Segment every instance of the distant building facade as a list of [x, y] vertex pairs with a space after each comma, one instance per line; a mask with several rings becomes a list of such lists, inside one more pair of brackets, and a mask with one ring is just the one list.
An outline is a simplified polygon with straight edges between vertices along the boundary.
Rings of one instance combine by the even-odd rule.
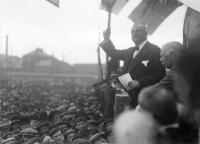
[[1, 54], [0, 55], [0, 68], [4, 70], [14, 71], [18, 71], [22, 70], [22, 59], [16, 56], [8, 56]]
[[42, 50], [44, 49], [38, 48], [33, 51], [23, 56], [22, 61], [22, 65], [24, 73], [25, 72], [46, 73], [49, 74], [66, 73], [70, 73], [71, 71], [71, 66], [69, 64], [58, 60], [54, 57], [49, 55]]
[[36, 64], [43, 60], [49, 59], [50, 58], [49, 55], [44, 52], [43, 49], [39, 48], [37, 48], [37, 49], [23, 56], [22, 61], [22, 63], [23, 71], [28, 72], [35, 72], [35, 68]]
[[[5, 75], [9, 75], [9, 77], [20, 77], [24, 78], [39, 77], [48, 77], [54, 76], [59, 78], [63, 78], [62, 77], [66, 79], [67, 77], [72, 78], [78, 78], [82, 79], [95, 78], [98, 76], [98, 64], [95, 64], [83, 63], [71, 65], [65, 62], [59, 60], [54, 57], [49, 55], [43, 51], [44, 50], [40, 48], [36, 48], [35, 50], [27, 54], [26, 54], [21, 58], [14, 56], [6, 56], [2, 54], [0, 54], [0, 78], [5, 78]], [[103, 69], [105, 69], [105, 65], [103, 65]]]

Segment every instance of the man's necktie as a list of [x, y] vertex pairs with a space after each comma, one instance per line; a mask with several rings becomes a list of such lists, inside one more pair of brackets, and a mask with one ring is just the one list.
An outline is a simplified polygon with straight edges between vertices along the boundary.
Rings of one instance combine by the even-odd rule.
[[134, 47], [133, 58], [134, 59], [138, 53], [139, 49], [139, 48], [140, 47], [136, 46]]

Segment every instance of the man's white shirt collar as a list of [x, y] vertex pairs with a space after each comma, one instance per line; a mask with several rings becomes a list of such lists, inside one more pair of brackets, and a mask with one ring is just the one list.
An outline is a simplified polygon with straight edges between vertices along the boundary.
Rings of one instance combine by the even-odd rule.
[[144, 41], [140, 44], [138, 45], [139, 49], [139, 51], [142, 49], [147, 42], [147, 40]]
[[143, 41], [139, 46], [138, 44], [139, 50], [135, 51], [133, 54], [133, 60], [139, 52], [144, 46], [147, 42], [147, 40]]

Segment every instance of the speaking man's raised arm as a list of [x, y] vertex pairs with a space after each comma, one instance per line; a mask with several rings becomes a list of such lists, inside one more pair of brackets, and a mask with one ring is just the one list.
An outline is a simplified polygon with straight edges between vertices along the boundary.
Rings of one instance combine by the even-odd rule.
[[104, 31], [103, 35], [104, 39], [100, 44], [101, 47], [106, 53], [107, 54], [111, 57], [116, 59], [119, 60], [124, 60], [127, 55], [127, 50], [116, 50], [114, 45], [110, 39], [110, 31], [106, 30], [107, 31]]

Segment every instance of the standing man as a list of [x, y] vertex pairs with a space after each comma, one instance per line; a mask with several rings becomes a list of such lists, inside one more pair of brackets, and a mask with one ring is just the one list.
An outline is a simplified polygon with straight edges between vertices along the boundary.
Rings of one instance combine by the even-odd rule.
[[131, 106], [135, 108], [136, 107], [138, 103], [137, 102], [138, 95], [141, 89], [147, 86], [154, 84], [160, 80], [165, 76], [165, 69], [162, 65], [160, 61], [160, 48], [157, 46], [147, 41], [147, 31], [145, 26], [140, 24], [141, 25], [135, 24], [132, 28], [131, 33], [133, 42], [135, 43], [135, 47], [133, 47], [123, 50], [116, 50], [111, 40], [110, 39], [110, 31], [106, 30], [104, 33], [104, 40], [100, 45], [103, 49], [109, 56], [119, 60], [123, 60], [124, 62], [123, 71], [124, 75], [126, 73], [130, 73], [132, 80], [128, 84], [132, 89], [128, 92], [131, 97]]

